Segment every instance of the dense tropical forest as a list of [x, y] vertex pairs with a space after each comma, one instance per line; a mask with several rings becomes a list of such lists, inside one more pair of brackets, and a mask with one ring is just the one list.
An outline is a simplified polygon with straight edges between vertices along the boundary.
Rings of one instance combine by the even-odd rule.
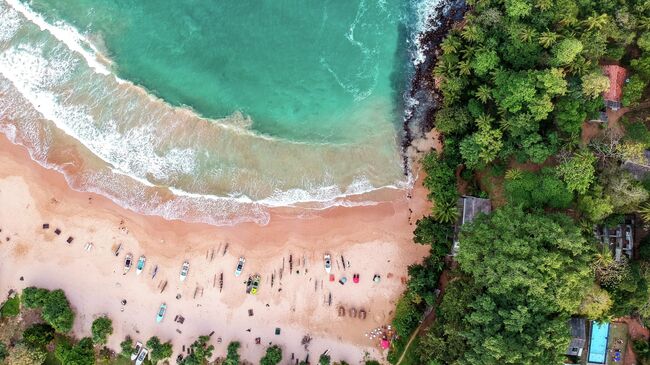
[[[641, 237], [646, 235], [646, 224], [650, 224], [650, 175], [631, 174], [629, 166], [648, 166], [645, 150], [650, 147], [650, 107], [647, 90], [650, 74], [650, 0], [469, 0], [466, 17], [449, 31], [442, 45], [433, 76], [441, 102], [433, 122], [443, 141], [442, 151], [432, 152], [423, 158], [422, 167], [427, 176], [424, 182], [434, 207], [431, 215], [418, 221], [414, 241], [431, 246], [431, 255], [420, 265], [411, 266], [408, 288], [398, 304], [393, 324], [400, 337], [392, 346], [388, 361], [403, 364], [555, 364], [577, 360], [564, 357], [570, 340], [568, 321], [573, 315], [601, 321], [631, 316], [645, 325], [650, 324], [650, 240], [643, 238], [633, 258], [617, 257], [607, 244], [600, 244], [593, 231], [599, 227], [616, 227], [631, 219], [635, 220]], [[492, 211], [460, 227], [458, 254], [449, 260], [455, 225], [460, 213], [457, 201], [462, 194], [491, 199]], [[618, 65], [627, 71], [621, 92], [621, 110], [606, 110], [603, 94], [617, 87], [605, 73], [605, 65]], [[634, 344], [638, 363], [650, 365], [650, 345], [640, 338]], [[436, 295], [441, 283], [445, 284], [443, 296]]]

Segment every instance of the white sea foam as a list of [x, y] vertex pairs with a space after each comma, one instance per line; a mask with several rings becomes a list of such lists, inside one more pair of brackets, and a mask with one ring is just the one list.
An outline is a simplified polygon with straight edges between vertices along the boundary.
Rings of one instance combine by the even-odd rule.
[[[243, 193], [232, 193], [225, 196], [189, 192], [176, 186], [153, 183], [152, 180], [169, 181], [172, 176], [194, 176], [197, 171], [197, 149], [176, 147], [156, 149], [159, 142], [155, 121], [144, 121], [137, 125], [123, 125], [121, 120], [111, 119], [97, 120], [101, 116], [89, 109], [108, 98], [128, 97], [126, 89], [111, 88], [98, 90], [97, 100], [81, 103], [73, 92], [59, 90], [69, 81], [73, 84], [79, 80], [69, 80], [81, 76], [91, 80], [86, 64], [97, 74], [95, 81], [99, 84], [110, 81], [125, 82], [115, 76], [99, 59], [97, 49], [75, 29], [63, 23], [48, 24], [44, 18], [19, 0], [0, 0], [0, 41], [10, 40], [26, 19], [62, 43], [46, 46], [19, 40], [0, 52], [0, 75], [10, 82], [0, 82], [0, 92], [9, 85], [20, 94], [20, 101], [25, 103], [17, 117], [25, 117], [26, 122], [20, 124], [19, 131], [14, 125], [0, 123], [0, 132], [5, 133], [12, 142], [28, 146], [32, 159], [45, 166], [66, 173], [60, 166], [52, 166], [46, 162], [50, 145], [49, 125], [39, 121], [41, 117], [51, 122], [60, 130], [76, 140], [109, 165], [98, 171], [85, 171], [82, 176], [65, 176], [70, 186], [77, 190], [96, 192], [140, 213], [159, 215], [169, 219], [181, 219], [221, 225], [250, 221], [262, 224], [268, 223], [268, 207], [300, 206], [308, 203], [308, 209], [322, 209], [334, 206], [374, 205], [378, 203], [353, 197], [381, 189], [403, 189], [409, 182], [398, 182], [393, 185], [375, 187], [368, 178], [358, 177], [348, 185], [335, 183], [332, 178], [306, 183], [300, 188], [277, 189], [268, 196], [254, 199]], [[257, 135], [243, 127], [217, 121], [209, 121], [220, 128], [267, 141], [295, 146], [306, 144]], [[154, 192], [161, 187], [169, 189], [175, 195], [173, 199], [164, 200]], [[145, 91], [128, 83], [156, 102], [178, 111], [183, 108], [172, 108]], [[183, 111], [197, 117], [190, 109]], [[18, 105], [19, 99], [8, 103]], [[12, 7], [5, 7], [3, 1]]]
[[420, 35], [438, 25], [431, 23], [432, 18], [435, 14], [435, 10], [441, 0], [416, 0], [415, 13], [414, 39], [413, 40], [415, 47], [413, 58], [413, 64], [416, 66], [425, 61], [427, 48], [420, 43]]
[[[42, 30], [47, 31], [59, 40], [65, 44], [68, 48], [81, 55], [92, 68], [98, 73], [106, 75], [110, 74], [109, 69], [97, 59], [99, 52], [93, 45], [74, 28], [64, 23], [52, 25], [48, 23], [41, 15], [33, 11], [26, 5], [17, 0], [5, 0], [12, 8], [21, 13], [27, 19], [38, 26]], [[92, 52], [88, 51], [89, 48]]]
[[18, 29], [21, 23], [20, 19], [18, 15], [13, 9], [6, 7], [0, 2], [0, 42], [2, 42], [12, 38]]

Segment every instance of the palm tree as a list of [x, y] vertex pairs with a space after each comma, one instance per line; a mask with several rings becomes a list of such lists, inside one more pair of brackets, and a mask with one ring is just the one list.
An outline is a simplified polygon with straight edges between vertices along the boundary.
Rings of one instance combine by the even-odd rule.
[[647, 223], [650, 223], [650, 202], [646, 203], [644, 203], [639, 209], [639, 214], [643, 220]]
[[539, 37], [539, 43], [545, 48], [549, 48], [558, 40], [559, 36], [558, 34], [553, 32], [547, 31], [541, 33]]
[[531, 27], [523, 27], [519, 32], [519, 39], [523, 42], [527, 43], [532, 41], [537, 35], [537, 32]]
[[435, 206], [433, 210], [433, 216], [438, 222], [451, 224], [457, 221], [459, 215], [459, 211], [456, 202], [450, 202], [436, 202]]
[[466, 76], [470, 75], [471, 71], [470, 61], [460, 61], [458, 64], [459, 74], [462, 75]]
[[475, 121], [476, 125], [480, 128], [485, 127], [489, 127], [494, 120], [494, 118], [488, 114], [484, 113], [477, 117]]
[[461, 46], [461, 44], [457, 37], [451, 35], [447, 37], [446, 37], [440, 46], [444, 53], [452, 54], [456, 53]]
[[486, 103], [490, 100], [492, 99], [491, 91], [490, 87], [484, 84], [479, 86], [477, 90], [475, 95], [482, 103]]
[[461, 34], [462, 37], [466, 40], [470, 42], [474, 42], [479, 41], [482, 37], [482, 30], [476, 25], [468, 25], [466, 26], [465, 26]]
[[552, 6], [553, 5], [553, 1], [551, 0], [537, 0], [536, 7], [542, 11], [544, 11], [549, 10]]
[[522, 177], [522, 172], [520, 169], [516, 168], [512, 168], [512, 169], [507, 170], [505, 175], [505, 179], [508, 180], [512, 181], [513, 180], [517, 180]]
[[588, 30], [598, 29], [602, 29], [604, 26], [608, 24], [609, 20], [609, 16], [606, 14], [596, 15], [594, 14], [582, 22], [587, 26]]

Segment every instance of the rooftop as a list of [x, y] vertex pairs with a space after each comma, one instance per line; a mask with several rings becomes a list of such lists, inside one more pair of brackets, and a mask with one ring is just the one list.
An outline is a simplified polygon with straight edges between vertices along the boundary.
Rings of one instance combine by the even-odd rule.
[[604, 75], [608, 76], [610, 83], [609, 89], [603, 94], [604, 99], [607, 106], [616, 109], [620, 107], [620, 103], [622, 94], [622, 89], [625, 82], [627, 73], [626, 69], [620, 66], [616, 65], [607, 65], [603, 67], [603, 71]]

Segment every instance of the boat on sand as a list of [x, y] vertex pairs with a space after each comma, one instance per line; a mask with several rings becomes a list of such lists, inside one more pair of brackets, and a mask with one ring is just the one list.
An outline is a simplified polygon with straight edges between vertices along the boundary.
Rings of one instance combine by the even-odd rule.
[[135, 362], [135, 365], [142, 365], [142, 364], [145, 360], [148, 354], [148, 349], [144, 348], [143, 348], [137, 358]]
[[133, 361], [137, 359], [139, 354], [143, 347], [143, 345], [142, 343], [138, 341], [135, 345], [134, 350], [130, 357], [131, 361]]
[[183, 282], [187, 277], [189, 270], [189, 268], [190, 266], [188, 261], [185, 261], [182, 266], [180, 274], [180, 281]]
[[131, 254], [129, 253], [127, 254], [126, 254], [124, 263], [123, 274], [126, 275], [131, 268], [132, 266], [132, 262], [133, 258]]
[[139, 275], [143, 271], [146, 261], [146, 257], [143, 255], [139, 257], [136, 267], [136, 274]]

